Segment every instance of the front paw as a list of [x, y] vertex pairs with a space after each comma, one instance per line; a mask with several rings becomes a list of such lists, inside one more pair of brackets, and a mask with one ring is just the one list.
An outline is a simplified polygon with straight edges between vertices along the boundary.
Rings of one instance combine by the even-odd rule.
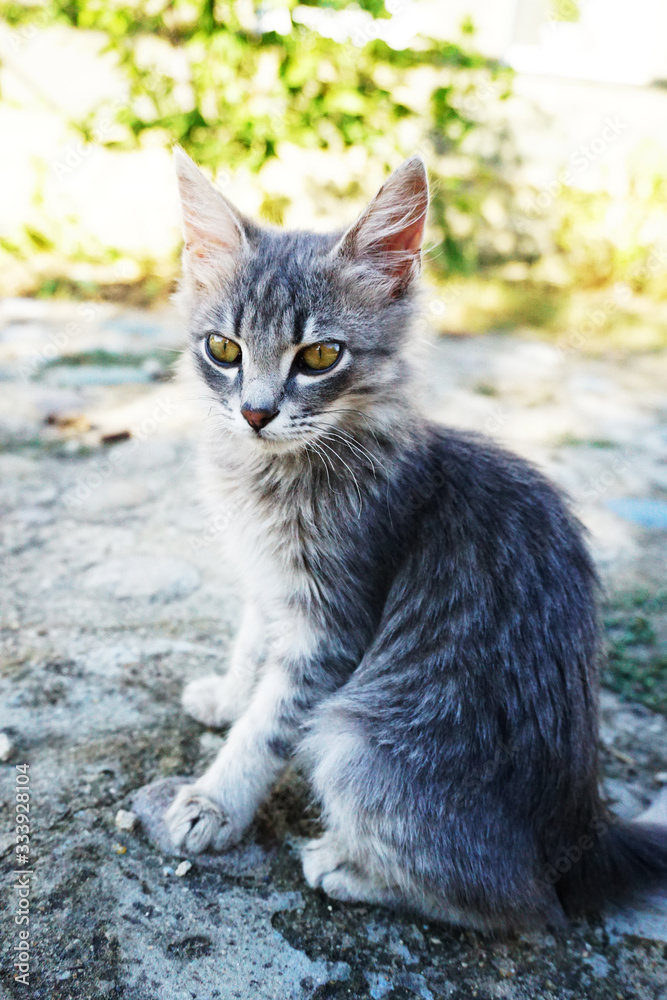
[[208, 849], [215, 851], [224, 851], [232, 846], [240, 839], [242, 832], [236, 828], [219, 804], [203, 792], [197, 790], [196, 785], [185, 785], [178, 793], [165, 815], [164, 819], [174, 847], [184, 854], [198, 854]]

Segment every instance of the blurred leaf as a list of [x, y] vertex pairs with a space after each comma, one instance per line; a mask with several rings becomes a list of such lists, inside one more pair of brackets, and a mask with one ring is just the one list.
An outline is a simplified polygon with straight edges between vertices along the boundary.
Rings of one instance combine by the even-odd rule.
[[[258, 5], [220, 0], [53, 0], [51, 4], [10, 3], [3, 5], [7, 23], [19, 27], [30, 24], [38, 12], [41, 25], [58, 24], [103, 35], [104, 51], [113, 55], [129, 89], [128, 103], [113, 107], [107, 99], [75, 125], [85, 141], [98, 141], [109, 149], [138, 148], [153, 132], [183, 146], [197, 162], [212, 168], [261, 170], [283, 143], [338, 153], [350, 147], [363, 147], [389, 166], [415, 147], [403, 148], [400, 125], [414, 122], [414, 130], [432, 150], [429, 160], [435, 184], [433, 223], [439, 251], [437, 269], [443, 275], [470, 271], [482, 260], [485, 240], [477, 231], [486, 225], [479, 206], [499, 178], [478, 154], [465, 152], [464, 143], [480, 126], [468, 107], [481, 107], [484, 95], [507, 93], [510, 73], [470, 48], [471, 24], [465, 24], [465, 43], [418, 38], [411, 47], [396, 51], [370, 31], [365, 45], [333, 41], [300, 24], [285, 34], [277, 33], [272, 15], [279, 10], [293, 11], [297, 0]], [[459, 184], [447, 177], [438, 194], [439, 160], [453, 154], [467, 157], [466, 173]], [[360, 0], [357, 7], [381, 26], [396, 8], [395, 0]], [[328, 16], [345, 18], [352, 6], [344, 0], [307, 0], [306, 6]], [[49, 250], [59, 237], [33, 232], [25, 234], [33, 249]], [[476, 222], [465, 234], [452, 224], [453, 210]], [[274, 218], [282, 218], [286, 206], [268, 198], [265, 211]], [[98, 140], [100, 121], [111, 118], [120, 128], [106, 129]], [[424, 95], [423, 79], [433, 88]], [[263, 20], [272, 30], [262, 31]]]
[[27, 225], [24, 227], [24, 231], [28, 239], [35, 249], [41, 251], [49, 251], [54, 249], [54, 243], [43, 233]]

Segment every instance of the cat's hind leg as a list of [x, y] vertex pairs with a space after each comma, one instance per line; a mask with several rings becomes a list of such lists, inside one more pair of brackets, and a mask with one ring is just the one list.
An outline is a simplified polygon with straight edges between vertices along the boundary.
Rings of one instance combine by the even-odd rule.
[[326, 712], [312, 723], [309, 736], [301, 747], [303, 761], [312, 781], [314, 790], [323, 807], [323, 815], [327, 828], [323, 836], [305, 843], [301, 850], [301, 859], [305, 880], [313, 888], [320, 888], [335, 900], [379, 904], [399, 909], [409, 907], [412, 902], [403, 885], [409, 876], [402, 870], [393, 850], [383, 842], [381, 835], [363, 820], [363, 807], [355, 798], [347, 777], [367, 755], [362, 738], [341, 726], [332, 731], [324, 720], [332, 718]]
[[462, 816], [456, 813], [457, 798], [443, 810], [433, 781], [433, 791], [418, 798], [418, 784], [405, 761], [400, 768], [392, 755], [380, 755], [370, 725], [344, 704], [340, 691], [319, 709], [300, 748], [302, 760], [322, 809], [326, 832], [322, 839], [306, 844], [301, 858], [306, 881], [338, 900], [377, 903], [422, 914], [427, 918], [486, 931], [517, 929], [546, 924], [561, 925], [563, 914], [552, 886], [537, 882], [528, 839], [499, 812], [488, 811], [489, 825], [468, 819], [475, 804], [471, 797]]
[[309, 841], [303, 845], [300, 852], [304, 876], [309, 886], [315, 888], [320, 886], [324, 877], [334, 871], [350, 859], [346, 848], [342, 842], [328, 830], [323, 836]]
[[359, 867], [351, 856], [346, 844], [331, 831], [327, 831], [322, 837], [309, 841], [302, 847], [301, 856], [304, 877], [310, 888], [321, 888], [326, 894], [339, 901], [379, 903], [390, 906], [400, 905], [402, 901], [399, 892], [380, 880], [372, 878]]

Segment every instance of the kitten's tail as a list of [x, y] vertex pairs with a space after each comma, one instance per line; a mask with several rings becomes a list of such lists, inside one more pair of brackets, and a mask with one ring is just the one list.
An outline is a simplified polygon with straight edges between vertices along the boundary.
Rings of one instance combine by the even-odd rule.
[[601, 814], [591, 822], [589, 832], [580, 836], [575, 847], [566, 848], [549, 868], [548, 879], [553, 882], [563, 908], [568, 915], [598, 912], [607, 904], [624, 905], [641, 902], [642, 897], [657, 891], [667, 891], [667, 826], [641, 819], [633, 822], [623, 822], [607, 814]]

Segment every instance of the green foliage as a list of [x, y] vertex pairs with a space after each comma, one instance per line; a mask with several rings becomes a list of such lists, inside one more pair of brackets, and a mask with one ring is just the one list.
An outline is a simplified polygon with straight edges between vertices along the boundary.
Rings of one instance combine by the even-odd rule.
[[551, 0], [551, 7], [550, 16], [553, 21], [570, 22], [575, 23], [579, 21], [581, 17], [580, 0]]
[[608, 640], [608, 657], [603, 667], [602, 680], [606, 686], [632, 700], [637, 700], [658, 711], [667, 712], [667, 650], [664, 643], [659, 641], [655, 624], [667, 613], [667, 593], [659, 593], [652, 595], [640, 591], [616, 602], [607, 612], [604, 622]]
[[661, 249], [662, 238], [667, 222], [667, 181], [664, 174], [664, 163], [652, 149], [643, 147], [629, 166], [628, 191], [622, 201], [607, 191], [591, 192], [564, 185], [554, 208], [554, 240], [556, 249], [570, 271], [577, 275], [580, 287], [603, 287], [616, 282], [625, 282], [633, 292], [649, 294], [655, 298], [664, 300], [667, 295], [665, 276], [664, 253]]
[[[215, 170], [245, 168], [257, 172], [276, 156], [282, 142], [339, 153], [350, 147], [363, 147], [375, 161], [391, 168], [418, 143], [428, 152], [429, 163], [435, 167], [434, 234], [432, 253], [438, 273], [468, 273], [480, 263], [478, 229], [485, 226], [481, 202], [498, 183], [492, 154], [467, 154], [466, 143], [477, 130], [484, 104], [508, 96], [508, 72], [470, 49], [471, 25], [465, 24], [460, 45], [421, 38], [414, 47], [396, 51], [379, 38], [376, 27], [390, 16], [383, 0], [362, 0], [359, 7], [370, 15], [367, 25], [350, 42], [336, 42], [299, 23], [305, 9], [319, 8], [320, 14], [351, 10], [344, 0], [311, 0], [297, 10], [296, 0], [257, 7], [247, 0], [57, 0], [39, 9], [41, 25], [58, 24], [103, 34], [105, 51], [113, 55], [127, 83], [127, 102], [104, 101], [75, 126], [84, 139], [115, 149], [134, 149], [150, 141], [181, 144], [197, 162]], [[17, 28], [30, 21], [37, 8], [10, 2], [4, 11], [7, 22]], [[441, 163], [461, 156], [456, 178], [439, 173]], [[285, 207], [272, 199], [263, 208], [272, 221], [279, 220]], [[460, 218], [480, 221], [462, 228]], [[34, 242], [40, 236], [34, 232], [27, 237]]]

